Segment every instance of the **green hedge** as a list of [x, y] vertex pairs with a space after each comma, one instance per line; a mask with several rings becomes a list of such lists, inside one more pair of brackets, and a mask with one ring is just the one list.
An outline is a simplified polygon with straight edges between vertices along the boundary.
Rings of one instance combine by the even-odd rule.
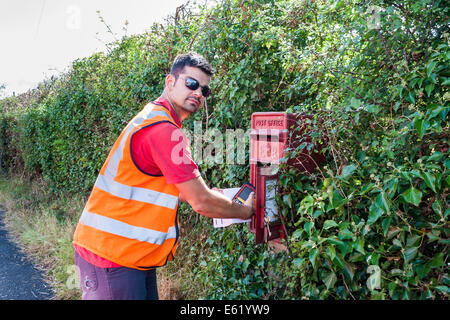
[[[249, 129], [251, 113], [259, 111], [288, 111], [314, 115], [308, 135], [314, 143], [303, 142], [288, 155], [293, 157], [304, 149], [311, 150], [320, 145], [327, 159], [325, 164], [311, 176], [302, 175], [284, 166], [280, 178], [278, 201], [288, 232], [288, 254], [271, 255], [265, 246], [253, 246], [253, 234], [243, 225], [213, 231], [209, 222], [202, 221], [198, 228], [210, 234], [209, 239], [191, 247], [190, 262], [195, 265], [192, 277], [204, 285], [204, 298], [340, 299], [448, 299], [448, 229], [450, 170], [448, 144], [449, 76], [448, 9], [444, 2], [431, 0], [395, 2], [372, 1], [370, 7], [357, 1], [276, 1], [262, 0], [240, 1], [224, 0], [215, 8], [197, 8], [196, 15], [186, 7], [162, 25], [154, 24], [150, 33], [125, 38], [111, 45], [111, 52], [75, 61], [70, 71], [39, 99], [30, 99], [27, 109], [12, 112], [4, 107], [10, 100], [4, 98], [0, 124], [2, 168], [22, 164], [28, 174], [42, 175], [53, 193], [88, 193], [111, 145], [123, 127], [145, 103], [161, 94], [164, 79], [176, 54], [192, 49], [206, 56], [216, 71], [212, 85], [213, 95], [208, 101], [208, 112], [202, 111], [186, 121], [184, 127], [194, 133], [194, 121], [202, 121], [203, 128], [232, 129]], [[203, 162], [200, 168], [208, 184], [220, 187], [236, 186], [249, 179], [249, 166]], [[8, 145], [8, 137], [14, 137], [16, 153]]]

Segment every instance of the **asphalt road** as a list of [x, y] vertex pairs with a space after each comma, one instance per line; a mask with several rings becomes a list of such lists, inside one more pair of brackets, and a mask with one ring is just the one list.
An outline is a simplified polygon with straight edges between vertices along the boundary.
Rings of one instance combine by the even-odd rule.
[[0, 210], [0, 300], [50, 300], [54, 294], [50, 286], [44, 282], [41, 272], [34, 267], [25, 254], [23, 254], [15, 244], [8, 239], [8, 235], [3, 222], [4, 212]]

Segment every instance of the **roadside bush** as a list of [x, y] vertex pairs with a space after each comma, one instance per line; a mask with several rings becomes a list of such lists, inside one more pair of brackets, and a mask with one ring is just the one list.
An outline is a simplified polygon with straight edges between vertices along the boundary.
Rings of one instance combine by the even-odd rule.
[[[236, 92], [228, 118], [225, 107], [219, 111], [220, 119], [248, 119], [251, 112], [273, 110], [271, 98], [279, 109], [315, 115], [309, 135], [313, 143], [301, 143], [287, 158], [318, 145], [327, 156], [327, 164], [312, 175], [305, 176], [285, 167], [280, 179], [278, 199], [288, 231], [289, 255], [270, 256], [265, 248], [251, 248], [252, 240], [227, 252], [225, 238], [238, 231], [218, 231], [217, 236], [219, 255], [210, 257], [199, 270], [200, 274], [221, 289], [209, 297], [251, 298], [256, 296], [269, 298], [348, 299], [426, 299], [447, 298], [449, 280], [446, 266], [448, 243], [448, 189], [449, 185], [448, 136], [448, 94], [449, 58], [446, 10], [440, 2], [415, 2], [369, 7], [336, 1], [332, 4], [318, 1], [285, 6], [288, 2], [264, 3], [255, 1], [243, 8], [239, 4], [228, 2], [229, 8], [221, 12], [219, 31], [209, 28], [212, 51], [227, 61], [219, 66], [231, 66], [232, 59], [219, 49], [237, 47], [230, 55], [238, 60], [233, 78], [223, 77], [221, 81], [232, 84], [226, 93]], [[252, 94], [256, 97], [260, 78], [263, 85], [264, 99], [251, 100]], [[227, 44], [222, 44], [219, 32], [226, 29]], [[269, 69], [265, 80], [264, 65], [273, 66], [276, 71]], [[236, 103], [243, 116], [234, 118]], [[241, 79], [241, 85], [234, 87], [234, 78]], [[212, 276], [218, 269], [224, 272], [217, 277]], [[217, 182], [227, 180], [218, 174]], [[274, 98], [271, 90], [280, 92]], [[293, 36], [293, 25], [298, 28]], [[246, 90], [249, 83], [255, 87]], [[377, 14], [377, 21], [370, 20]]]

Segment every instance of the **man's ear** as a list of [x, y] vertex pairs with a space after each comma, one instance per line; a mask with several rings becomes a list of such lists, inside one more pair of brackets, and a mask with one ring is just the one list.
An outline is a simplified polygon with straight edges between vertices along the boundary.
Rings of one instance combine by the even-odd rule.
[[168, 74], [166, 77], [165, 82], [165, 87], [169, 89], [173, 88], [174, 84], [176, 79], [175, 78], [172, 74]]

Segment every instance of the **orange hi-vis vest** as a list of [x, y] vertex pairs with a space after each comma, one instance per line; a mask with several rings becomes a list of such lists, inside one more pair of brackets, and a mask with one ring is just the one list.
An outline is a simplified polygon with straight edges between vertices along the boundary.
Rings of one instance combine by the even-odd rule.
[[176, 250], [179, 235], [177, 210], [179, 201], [179, 191], [174, 184], [168, 184], [163, 176], [155, 176], [144, 173], [133, 162], [130, 147], [133, 134], [143, 128], [162, 122], [169, 122], [178, 127], [167, 109], [154, 103], [149, 103], [132, 120], [125, 128], [113, 146], [102, 168], [81, 216], [74, 235], [73, 243], [85, 248], [102, 257], [123, 266], [142, 270], [165, 265], [168, 260], [172, 260]]

